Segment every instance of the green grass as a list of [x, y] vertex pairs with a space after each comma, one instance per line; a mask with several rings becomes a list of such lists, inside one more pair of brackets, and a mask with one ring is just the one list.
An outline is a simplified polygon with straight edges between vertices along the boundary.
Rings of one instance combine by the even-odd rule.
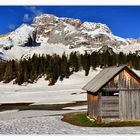
[[76, 113], [72, 114], [68, 114], [70, 115], [63, 117], [65, 118], [64, 121], [65, 119], [71, 122], [72, 123], [77, 124], [75, 125], [86, 126], [92, 126], [92, 122], [86, 117], [86, 113], [77, 113], [79, 114]]
[[91, 126], [89, 127], [93, 126], [93, 122], [88, 119], [85, 112], [83, 113], [69, 113], [64, 115], [62, 119], [62, 121], [64, 121], [74, 125], [83, 126], [88, 126], [86, 127]]
[[105, 122], [105, 121], [101, 123], [94, 121], [94, 122], [88, 119], [86, 113], [84, 112], [80, 113], [69, 113], [64, 115], [62, 119], [62, 121], [68, 122], [68, 123], [79, 126], [92, 127], [121, 127], [136, 126], [140, 126], [140, 121], [109, 121]]

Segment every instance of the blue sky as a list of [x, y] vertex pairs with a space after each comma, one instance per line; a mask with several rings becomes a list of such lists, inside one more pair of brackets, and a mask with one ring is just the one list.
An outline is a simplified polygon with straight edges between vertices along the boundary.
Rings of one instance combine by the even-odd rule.
[[64, 17], [77, 18], [84, 22], [85, 21], [96, 22], [100, 22], [108, 25], [108, 26], [112, 31], [114, 34], [125, 38], [139, 38], [140, 36], [140, 6], [0, 6], [0, 34], [3, 34], [12, 31], [23, 23], [26, 23], [30, 24], [35, 16], [42, 13], [54, 14], [59, 17]]

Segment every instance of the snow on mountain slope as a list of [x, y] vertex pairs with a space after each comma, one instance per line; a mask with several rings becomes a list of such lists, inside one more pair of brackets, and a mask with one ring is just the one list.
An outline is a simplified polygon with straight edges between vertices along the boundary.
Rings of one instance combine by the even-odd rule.
[[6, 36], [0, 38], [0, 48], [5, 48], [3, 49], [8, 48], [6, 49], [10, 48], [9, 49], [12, 47], [22, 46], [24, 47], [26, 43], [27, 43], [29, 38], [33, 38], [33, 33], [35, 30], [35, 28], [30, 26], [26, 24], [22, 24], [21, 26], [14, 31], [10, 33]]
[[87, 50], [93, 51], [97, 51], [103, 47], [106, 46], [113, 49], [114, 52], [118, 53], [122, 51], [122, 52], [129, 53], [130, 51], [134, 53], [140, 50], [140, 42], [139, 40], [129, 39], [125, 39], [114, 35], [111, 31], [107, 25], [99, 23], [91, 22], [84, 22], [82, 23], [79, 19], [65, 18], [60, 18], [53, 15], [47, 14], [42, 14], [40, 15], [35, 17], [32, 24], [31, 25], [23, 24], [18, 28], [14, 31], [8, 34], [1, 36], [0, 37], [0, 58], [8, 60], [9, 59], [18, 59], [30, 57], [35, 53], [36, 54], [51, 54], [55, 53], [61, 55], [65, 52], [68, 54], [73, 51], [79, 51], [80, 53], [84, 53], [86, 49]]
[[99, 33], [107, 33], [112, 34], [111, 31], [107, 26], [107, 25], [99, 23], [85, 22], [81, 25], [80, 30], [83, 32], [89, 33], [88, 32], [92, 35], [94, 35], [94, 31], [98, 32]]
[[36, 29], [26, 24], [22, 24], [19, 28], [10, 34], [11, 39], [12, 39], [14, 47], [15, 46], [21, 46], [25, 45], [25, 42], [28, 42], [28, 38], [31, 37], [32, 38], [33, 37], [33, 33], [35, 30]]
[[130, 53], [137, 53], [135, 52], [140, 53], [140, 44], [138, 43], [134, 43], [129, 45], [124, 46], [120, 46], [120, 49], [117, 51], [122, 52], [123, 52], [127, 54]]
[[2, 52], [3, 56], [4, 54], [3, 59], [7, 60], [12, 59], [18, 60], [22, 58], [27, 58], [31, 57], [35, 54], [37, 55], [48, 54], [50, 55], [57, 54], [61, 56], [65, 51], [67, 55], [68, 54], [73, 51], [71, 50], [66, 46], [65, 46], [62, 44], [42, 44], [41, 46], [35, 47], [12, 47], [11, 49], [7, 50], [3, 50]]
[[[40, 46], [36, 47], [14, 47], [8, 50], [2, 50], [1, 52], [1, 49], [0, 48], [1, 54], [0, 52], [0, 56], [2, 56], [4, 60], [8, 60], [12, 59], [17, 60], [32, 57], [34, 54], [39, 55], [44, 55], [42, 54], [47, 55], [45, 54], [51, 55], [56, 54], [62, 56], [65, 51], [66, 56], [67, 55], [68, 55], [72, 52], [78, 52], [82, 54], [84, 54], [86, 50], [88, 50], [87, 48], [83, 46], [83, 47], [71, 49], [69, 49], [69, 46], [66, 46], [60, 43], [61, 44], [51, 44], [45, 43]], [[92, 48], [92, 51], [96, 51], [101, 48], [96, 49], [98, 48]]]

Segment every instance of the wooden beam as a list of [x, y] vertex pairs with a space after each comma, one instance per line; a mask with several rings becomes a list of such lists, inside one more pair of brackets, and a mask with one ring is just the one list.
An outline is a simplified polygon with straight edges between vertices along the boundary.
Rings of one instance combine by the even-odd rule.
[[120, 90], [123, 91], [132, 91], [137, 90], [135, 91], [140, 91], [140, 88], [130, 88], [132, 89], [124, 88], [102, 88], [101, 92], [102, 91], [106, 91], [105, 92], [109, 91], [112, 92], [110, 91], [115, 92], [119, 92]]

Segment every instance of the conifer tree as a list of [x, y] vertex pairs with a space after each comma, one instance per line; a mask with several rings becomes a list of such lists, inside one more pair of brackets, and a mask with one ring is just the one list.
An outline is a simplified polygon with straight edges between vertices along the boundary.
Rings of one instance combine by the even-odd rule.
[[90, 62], [93, 69], [95, 69], [98, 65], [98, 56], [97, 52], [92, 52], [90, 56]]
[[69, 77], [69, 64], [67, 60], [67, 58], [65, 54], [65, 52], [62, 56], [61, 63], [61, 71], [60, 69], [61, 73], [60, 78], [62, 81], [64, 77], [67, 78]]
[[88, 53], [86, 52], [83, 57], [83, 68], [85, 71], [85, 76], [88, 76], [90, 68], [90, 57]]
[[72, 71], [78, 72], [79, 70], [79, 62], [78, 57], [75, 51], [73, 54], [73, 51], [70, 55], [69, 62], [70, 67], [74, 70]]
[[18, 71], [16, 81], [18, 85], [19, 85], [23, 84], [24, 80], [24, 76], [22, 64], [22, 61], [19, 61], [18, 66]]
[[70, 68], [74, 69], [72, 70], [76, 72], [78, 72], [82, 67], [84, 71], [85, 69], [85, 75], [87, 76], [89, 72], [91, 65], [94, 69], [95, 68], [99, 66], [104, 67], [123, 65], [127, 65], [138, 70], [140, 70], [140, 57], [138, 53], [134, 54], [131, 53], [127, 54], [127, 55], [121, 52], [118, 54], [113, 53], [111, 54], [107, 51], [103, 53], [93, 52], [89, 55], [87, 52], [83, 55], [84, 54], [79, 54], [75, 52], [72, 52], [69, 57], [69, 59], [64, 53], [61, 58], [60, 56], [55, 54], [51, 56], [49, 55], [44, 56], [44, 55], [41, 56], [33, 55], [33, 57], [28, 59], [29, 60], [21, 59], [21, 60], [17, 62], [13, 60], [11, 61], [0, 61], [0, 81], [9, 82], [14, 79], [16, 79], [16, 83], [20, 85], [24, 83], [25, 82], [30, 82], [32, 83], [43, 75], [46, 74], [47, 80], [49, 80], [49, 85], [54, 85], [58, 79], [63, 80], [63, 78], [68, 78], [70, 75]]
[[6, 63], [4, 62], [0, 62], [0, 81], [3, 81], [4, 80], [4, 76], [6, 65]]
[[23, 82], [28, 82], [29, 80], [30, 74], [29, 76], [30, 71], [29, 70], [29, 66], [28, 61], [25, 60], [22, 62], [23, 66], [22, 64], [23, 72], [23, 76], [24, 78]]
[[15, 64], [14, 60], [7, 62], [6, 68], [5, 69], [4, 78], [4, 82], [7, 83], [14, 79], [16, 76], [16, 71]]

